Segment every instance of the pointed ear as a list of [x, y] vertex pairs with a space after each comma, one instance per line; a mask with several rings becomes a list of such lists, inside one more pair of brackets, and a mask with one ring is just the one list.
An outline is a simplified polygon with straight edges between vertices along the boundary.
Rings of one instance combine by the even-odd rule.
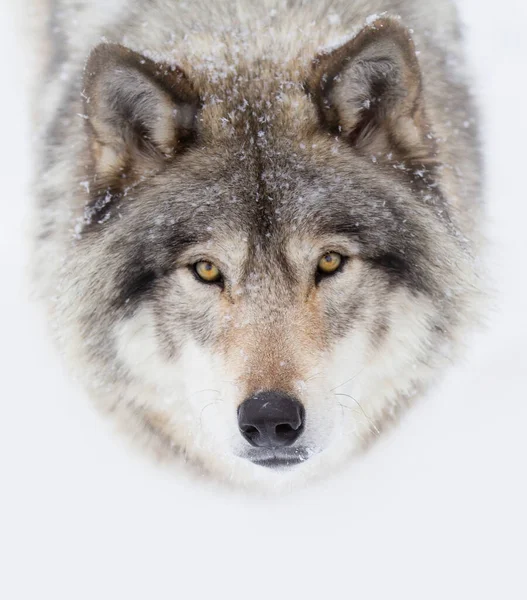
[[173, 157], [194, 132], [196, 115], [200, 99], [185, 74], [179, 68], [157, 63], [122, 46], [111, 44], [101, 44], [93, 50], [86, 65], [83, 96], [91, 147], [95, 181], [96, 187], [118, 187], [125, 180], [127, 185], [150, 172], [158, 170]]
[[357, 149], [366, 153], [392, 153], [399, 159], [425, 161], [433, 156], [434, 149], [424, 112], [420, 69], [409, 31], [395, 20], [383, 18], [375, 21], [361, 30], [353, 39], [331, 52], [319, 55], [315, 60], [308, 87], [317, 106], [321, 122], [333, 132], [345, 137]]

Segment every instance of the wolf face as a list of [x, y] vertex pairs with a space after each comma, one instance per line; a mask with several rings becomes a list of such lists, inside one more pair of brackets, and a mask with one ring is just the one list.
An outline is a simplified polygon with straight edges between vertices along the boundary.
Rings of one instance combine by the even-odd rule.
[[162, 63], [121, 46], [106, 44], [94, 49], [85, 70], [84, 96], [86, 153], [80, 173], [90, 194], [63, 269], [64, 276], [56, 310], [69, 354], [74, 355], [93, 394], [103, 405], [123, 415], [163, 454], [179, 450], [218, 476], [237, 481], [289, 481], [319, 474], [365, 445], [415, 394], [423, 389], [451, 355], [472, 311], [475, 278], [468, 238], [461, 234], [452, 199], [446, 197], [445, 174], [423, 92], [421, 74], [409, 32], [395, 20], [378, 19], [345, 44], [308, 60], [281, 64], [239, 61], [219, 77], [204, 65]]

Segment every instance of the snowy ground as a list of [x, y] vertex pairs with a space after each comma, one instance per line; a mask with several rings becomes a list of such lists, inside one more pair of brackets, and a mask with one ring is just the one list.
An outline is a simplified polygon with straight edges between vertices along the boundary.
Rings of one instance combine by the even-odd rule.
[[292, 595], [308, 598], [407, 599], [527, 599], [526, 561], [527, 557], [527, 396], [523, 371], [526, 367], [527, 303], [525, 224], [527, 217], [527, 196], [524, 185], [527, 130], [525, 107], [527, 92], [527, 4], [522, 0], [460, 0], [486, 124], [490, 234], [495, 243], [493, 266], [499, 297], [488, 331], [479, 336], [467, 361], [360, 463], [322, 486], [281, 499], [265, 500], [235, 494], [172, 475], [131, 454], [66, 378], [43, 333], [43, 327], [27, 302], [22, 273], [25, 257], [24, 230], [29, 201], [27, 197], [28, 151], [27, 99], [21, 86], [27, 75], [12, 11], [18, 0], [0, 0], [0, 62], [2, 76], [0, 166], [1, 198], [0, 236], [2, 281], [0, 320], [1, 399], [0, 442], [0, 599], [109, 600], [188, 598], [283, 598]]

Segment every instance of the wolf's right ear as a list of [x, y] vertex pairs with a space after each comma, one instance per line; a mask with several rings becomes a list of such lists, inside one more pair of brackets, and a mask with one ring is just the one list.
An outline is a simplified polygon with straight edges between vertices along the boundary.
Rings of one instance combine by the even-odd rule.
[[101, 44], [92, 51], [85, 69], [83, 96], [91, 147], [94, 170], [94, 180], [97, 187], [114, 187], [125, 180], [127, 185], [147, 174], [158, 169], [173, 157], [194, 132], [196, 116], [199, 104], [199, 97], [185, 73], [178, 67], [157, 63], [125, 47], [114, 44]]

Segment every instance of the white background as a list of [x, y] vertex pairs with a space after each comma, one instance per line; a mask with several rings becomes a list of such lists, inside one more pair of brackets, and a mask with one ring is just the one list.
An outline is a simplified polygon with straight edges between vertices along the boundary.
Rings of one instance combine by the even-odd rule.
[[283, 498], [265, 499], [233, 493], [156, 467], [131, 452], [68, 380], [44, 335], [44, 327], [28, 303], [23, 274], [26, 249], [30, 133], [27, 121], [28, 99], [24, 91], [28, 70], [15, 17], [25, 17], [19, 1], [0, 0], [0, 282], [0, 595], [2, 599], [106, 600], [199, 598], [251, 598], [461, 599], [527, 599], [527, 427], [526, 354], [527, 168], [527, 4], [522, 0], [462, 0], [468, 43], [484, 117], [488, 170], [489, 234], [494, 243], [493, 269], [498, 297], [486, 332], [479, 335], [465, 364], [449, 374], [443, 385], [410, 413], [401, 426], [348, 471], [318, 487]]

